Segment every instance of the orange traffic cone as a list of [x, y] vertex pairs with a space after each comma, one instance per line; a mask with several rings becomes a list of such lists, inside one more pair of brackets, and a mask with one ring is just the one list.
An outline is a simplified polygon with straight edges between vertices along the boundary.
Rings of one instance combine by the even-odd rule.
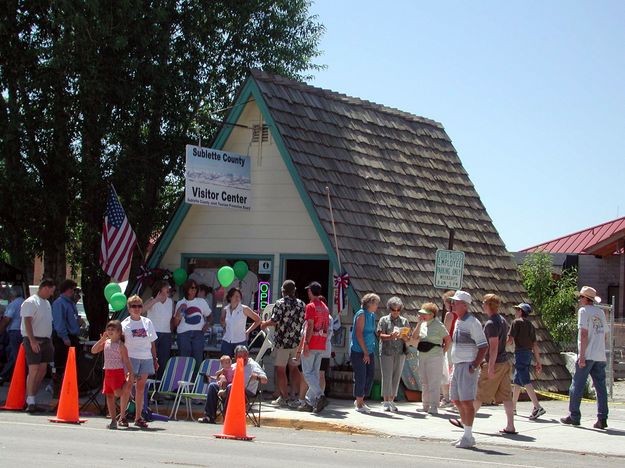
[[222, 434], [214, 434], [216, 438], [243, 440], [253, 440], [254, 436], [247, 436], [246, 431], [246, 415], [245, 411], [246, 405], [244, 375], [244, 366], [242, 358], [238, 358], [230, 393], [224, 423]]
[[70, 346], [61, 391], [56, 418], [50, 420], [51, 422], [62, 423], [72, 423], [77, 424], [87, 421], [79, 419], [79, 408], [78, 391], [76, 361], [75, 348]]
[[24, 410], [26, 399], [26, 367], [25, 352], [22, 344], [20, 344], [19, 350], [11, 380], [6, 402], [4, 406], [0, 407], [0, 410], [8, 410], [19, 411]]

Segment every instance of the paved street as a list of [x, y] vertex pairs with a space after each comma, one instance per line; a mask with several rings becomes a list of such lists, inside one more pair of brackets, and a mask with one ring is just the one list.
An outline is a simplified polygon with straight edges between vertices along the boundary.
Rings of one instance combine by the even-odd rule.
[[210, 435], [222, 427], [186, 422], [152, 423], [150, 430], [142, 431], [133, 429], [110, 431], [104, 428], [106, 422], [105, 418], [92, 418], [82, 426], [50, 424], [45, 416], [33, 416], [22, 413], [0, 413], [0, 465], [13, 467], [22, 466], [68, 467], [101, 466], [172, 466], [198, 467], [219, 466], [243, 467], [310, 466], [413, 466], [514, 467], [555, 467], [622, 466], [624, 461], [622, 457], [609, 457], [544, 450], [482, 444], [476, 450], [462, 450], [451, 447], [448, 442], [422, 440], [398, 437], [361, 435], [276, 428], [249, 428], [249, 434], [257, 436], [254, 442], [219, 440]]

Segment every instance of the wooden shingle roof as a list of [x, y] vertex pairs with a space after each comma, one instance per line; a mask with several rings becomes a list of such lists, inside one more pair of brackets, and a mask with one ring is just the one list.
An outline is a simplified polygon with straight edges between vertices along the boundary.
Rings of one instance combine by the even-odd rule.
[[[433, 287], [435, 250], [447, 248], [449, 229], [455, 230], [454, 249], [465, 251], [464, 288], [475, 297], [473, 311], [481, 315], [478, 305], [482, 295], [493, 291], [502, 298], [505, 313], [510, 320], [513, 305], [527, 300], [514, 261], [506, 249], [442, 125], [434, 121], [380, 105], [254, 70], [251, 77], [255, 80], [300, 178], [313, 203], [315, 211], [333, 247], [334, 241], [325, 188], [330, 188], [342, 265], [350, 276], [352, 286], [360, 297], [367, 292], [377, 292], [385, 302], [393, 294], [400, 297], [410, 318], [423, 302], [432, 301], [440, 304], [442, 291]], [[554, 391], [563, 391], [568, 388], [570, 376], [559, 353], [539, 318], [534, 318], [543, 356], [543, 371], [537, 386]]]

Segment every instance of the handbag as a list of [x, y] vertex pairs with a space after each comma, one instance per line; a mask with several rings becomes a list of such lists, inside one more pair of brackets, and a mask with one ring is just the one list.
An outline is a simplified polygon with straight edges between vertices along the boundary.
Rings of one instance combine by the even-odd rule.
[[438, 346], [442, 346], [441, 345], [432, 343], [431, 342], [419, 341], [417, 348], [419, 352], [427, 352], [431, 351], [434, 347]]

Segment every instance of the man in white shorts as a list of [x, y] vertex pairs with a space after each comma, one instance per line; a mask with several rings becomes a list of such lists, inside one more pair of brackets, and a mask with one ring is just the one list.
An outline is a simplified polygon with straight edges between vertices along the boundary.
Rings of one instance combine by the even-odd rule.
[[450, 397], [458, 409], [461, 419], [450, 419], [450, 423], [460, 428], [464, 428], [464, 435], [452, 444], [458, 448], [469, 448], [475, 446], [475, 440], [472, 434], [472, 426], [475, 415], [473, 402], [476, 398], [479, 373], [479, 366], [483, 360], [488, 348], [488, 343], [479, 320], [467, 310], [473, 299], [469, 293], [459, 290], [451, 298], [453, 312], [458, 316], [452, 338], [452, 350], [451, 355], [453, 367], [450, 383]]

